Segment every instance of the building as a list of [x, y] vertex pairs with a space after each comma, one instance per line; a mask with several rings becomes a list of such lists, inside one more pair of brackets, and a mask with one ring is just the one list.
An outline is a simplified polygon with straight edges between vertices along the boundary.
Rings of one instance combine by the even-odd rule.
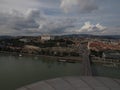
[[18, 40], [24, 42], [29, 42], [29, 40], [25, 38], [21, 38], [21, 39]]
[[112, 50], [120, 50], [120, 45], [110, 43], [110, 44], [105, 43], [100, 41], [90, 41], [88, 44], [88, 49], [90, 50], [99, 51]]
[[54, 40], [54, 36], [46, 35], [42, 35], [41, 38], [41, 40]]
[[102, 57], [105, 59], [113, 59], [118, 60], [119, 59], [120, 61], [120, 52], [109, 50], [111, 51], [107, 51], [103, 52]]

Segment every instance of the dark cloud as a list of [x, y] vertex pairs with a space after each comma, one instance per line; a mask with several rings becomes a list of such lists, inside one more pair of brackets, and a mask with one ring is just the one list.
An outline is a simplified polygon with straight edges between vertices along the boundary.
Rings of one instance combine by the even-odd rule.
[[19, 12], [15, 10], [9, 13], [0, 13], [0, 28], [4, 26], [5, 27], [8, 29], [9, 28], [11, 30], [15, 30], [17, 32], [21, 32], [22, 34], [24, 33], [28, 34], [26, 33], [31, 34], [29, 33], [33, 34], [31, 33], [35, 34], [33, 33], [39, 34], [43, 33], [56, 34], [61, 34], [69, 31], [65, 31], [69, 28], [73, 28], [74, 27], [74, 23], [75, 19], [66, 18], [68, 17], [61, 19], [63, 18], [53, 20], [53, 19], [51, 20], [50, 18], [46, 18], [43, 16], [41, 16], [41, 14], [39, 10], [33, 9], [25, 13], [24, 14]]
[[76, 26], [74, 25], [75, 19], [65, 18], [67, 19], [63, 18], [65, 19], [58, 19], [54, 21], [47, 21], [44, 23], [41, 22], [39, 29], [45, 33], [54, 34], [62, 34], [68, 32], [67, 30], [70, 28], [74, 28]]
[[38, 28], [39, 26], [39, 24], [34, 21], [36, 20], [19, 20], [21, 21], [16, 21], [16, 22], [13, 27], [13, 29], [20, 30], [22, 30], [32, 28]]
[[30, 19], [39, 19], [41, 15], [40, 10], [36, 9], [30, 9], [27, 13], [27, 18]]
[[40, 18], [40, 14], [39, 11], [34, 10], [30, 10], [32, 11], [28, 11], [30, 12], [28, 13], [25, 15], [26, 14], [21, 14], [17, 13], [17, 11], [12, 12], [9, 14], [3, 13], [5, 14], [1, 13], [0, 16], [1, 14], [0, 19], [0, 26], [3, 25], [7, 25], [5, 26], [16, 30], [22, 30], [32, 28], [38, 28], [39, 26], [39, 25], [36, 20], [38, 18]]

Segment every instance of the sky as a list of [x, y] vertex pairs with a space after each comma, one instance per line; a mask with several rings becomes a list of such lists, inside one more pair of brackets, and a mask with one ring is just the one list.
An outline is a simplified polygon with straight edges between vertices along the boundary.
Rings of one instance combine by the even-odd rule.
[[0, 0], [0, 35], [12, 35], [16, 36], [23, 35], [33, 35], [50, 34], [55, 35], [74, 34], [84, 34], [103, 35], [120, 35], [120, 0]]

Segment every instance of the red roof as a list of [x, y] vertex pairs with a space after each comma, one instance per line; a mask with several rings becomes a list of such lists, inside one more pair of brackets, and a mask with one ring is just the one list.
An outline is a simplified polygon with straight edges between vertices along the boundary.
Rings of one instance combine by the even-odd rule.
[[104, 43], [103, 42], [93, 41], [95, 42], [91, 42], [89, 45], [90, 49], [95, 50], [100, 50], [98, 51], [105, 50], [120, 50], [120, 45], [116, 45]]

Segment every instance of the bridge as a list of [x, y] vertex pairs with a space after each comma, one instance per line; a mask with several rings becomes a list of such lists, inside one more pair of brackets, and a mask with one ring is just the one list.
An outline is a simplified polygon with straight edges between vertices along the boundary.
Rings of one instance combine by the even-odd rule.
[[82, 60], [83, 58], [82, 62], [83, 68], [82, 66], [83, 70], [83, 75], [86, 76], [92, 76], [92, 71], [91, 66], [90, 59], [89, 55], [90, 57], [90, 52], [87, 47], [87, 43], [85, 44], [81, 45], [83, 44], [79, 44], [78, 48], [79, 48], [80, 51], [79, 51], [82, 55]]

